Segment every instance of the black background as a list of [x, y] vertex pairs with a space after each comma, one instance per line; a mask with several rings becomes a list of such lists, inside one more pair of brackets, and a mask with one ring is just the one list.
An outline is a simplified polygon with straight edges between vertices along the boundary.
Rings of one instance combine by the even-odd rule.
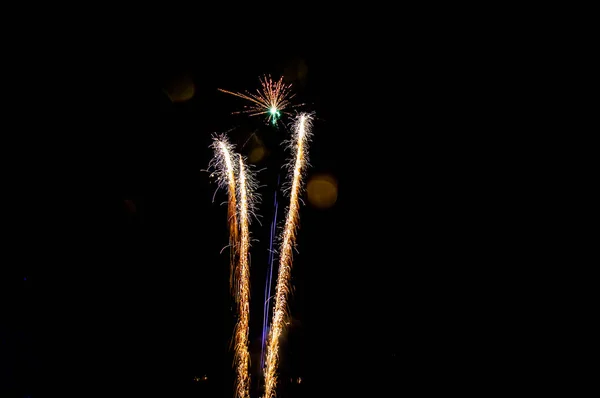
[[[16, 396], [42, 396], [56, 388], [66, 394], [87, 395], [87, 391], [125, 392], [166, 387], [172, 396], [231, 396], [233, 375], [229, 345], [235, 319], [228, 290], [228, 253], [218, 254], [228, 240], [223, 192], [212, 202], [215, 186], [202, 170], [209, 164], [211, 133], [229, 131], [234, 143], [248, 154], [244, 144], [254, 132], [271, 151], [260, 167], [262, 226], [255, 222], [251, 231], [258, 240], [253, 246], [252, 349], [258, 347], [273, 191], [285, 152], [278, 142], [288, 133], [266, 126], [262, 119], [230, 114], [244, 102], [217, 91], [219, 87], [237, 91], [257, 87], [259, 76], [267, 73], [291, 79], [300, 101], [316, 114], [309, 173], [329, 173], [338, 180], [338, 201], [327, 211], [303, 205], [295, 263], [291, 312], [294, 321], [285, 344], [282, 367], [282, 396], [337, 396], [351, 392], [369, 396], [396, 396], [401, 391], [474, 390], [489, 374], [484, 365], [502, 344], [487, 335], [501, 327], [487, 318], [497, 302], [486, 293], [502, 278], [500, 239], [507, 239], [496, 226], [504, 211], [498, 204], [512, 200], [496, 185], [502, 183], [488, 157], [497, 156], [499, 120], [486, 116], [489, 111], [482, 92], [494, 90], [499, 81], [487, 71], [489, 58], [479, 57], [481, 42], [400, 28], [397, 42], [386, 32], [364, 36], [355, 32], [323, 39], [317, 34], [291, 39], [284, 45], [266, 42], [255, 47], [234, 41], [196, 43], [189, 32], [186, 40], [165, 39], [138, 58], [124, 47], [109, 53], [107, 69], [97, 68], [92, 60], [80, 68], [60, 69], [68, 84], [46, 72], [38, 80], [45, 84], [38, 103], [52, 121], [53, 133], [22, 133], [12, 146], [23, 150], [22, 169], [12, 163], [15, 205], [6, 209], [11, 231], [6, 243], [16, 254], [6, 277], [6, 314], [2, 323], [2, 388]], [[173, 104], [164, 89], [183, 76], [189, 76], [196, 88], [193, 99]], [[303, 377], [301, 386], [286, 383], [290, 377]], [[307, 67], [305, 76], [296, 80], [299, 64]], [[207, 375], [207, 382], [194, 382], [193, 377]], [[253, 381], [261, 379], [254, 368]], [[388, 39], [372, 46], [383, 35]]]

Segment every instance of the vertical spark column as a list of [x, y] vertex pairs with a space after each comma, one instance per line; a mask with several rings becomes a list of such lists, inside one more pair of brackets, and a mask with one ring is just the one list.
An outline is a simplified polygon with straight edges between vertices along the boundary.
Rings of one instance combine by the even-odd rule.
[[291, 164], [293, 172], [291, 182], [290, 201], [281, 243], [279, 264], [272, 324], [267, 352], [265, 376], [265, 398], [271, 398], [275, 396], [275, 390], [277, 383], [277, 369], [279, 358], [280, 337], [285, 328], [287, 309], [287, 300], [289, 292], [292, 262], [292, 251], [294, 247], [299, 218], [299, 198], [303, 181], [302, 176], [307, 163], [307, 145], [311, 132], [311, 117], [306, 114], [302, 114], [297, 117], [294, 127], [292, 144], [295, 154]]
[[240, 204], [239, 209], [240, 215], [239, 219], [241, 228], [239, 262], [240, 267], [239, 292], [239, 318], [235, 334], [235, 353], [237, 361], [237, 374], [238, 376], [236, 390], [238, 397], [245, 398], [249, 398], [250, 383], [249, 366], [250, 359], [249, 352], [249, 322], [250, 300], [250, 274], [249, 251], [250, 244], [249, 223], [249, 206], [246, 170], [242, 156], [238, 154], [239, 158], [239, 190]]

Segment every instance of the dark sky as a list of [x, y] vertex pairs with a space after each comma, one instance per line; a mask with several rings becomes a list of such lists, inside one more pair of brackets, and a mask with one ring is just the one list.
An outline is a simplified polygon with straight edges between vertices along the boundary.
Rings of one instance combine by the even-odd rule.
[[[466, 359], [460, 348], [478, 338], [472, 327], [485, 308], [474, 302], [481, 285], [470, 282], [478, 272], [487, 240], [479, 234], [490, 210], [481, 204], [495, 193], [473, 188], [491, 176], [473, 166], [491, 143], [476, 136], [480, 114], [473, 97], [479, 89], [470, 52], [442, 39], [403, 40], [384, 49], [355, 43], [352, 37], [341, 43], [333, 41], [314, 49], [310, 39], [296, 46], [239, 50], [235, 43], [217, 50], [172, 40], [152, 53], [155, 69], [111, 67], [110, 77], [90, 79], [92, 93], [82, 96], [82, 127], [90, 131], [74, 150], [77, 161], [60, 167], [74, 177], [62, 189], [52, 188], [52, 172], [40, 170], [38, 194], [28, 196], [25, 215], [13, 217], [20, 233], [35, 239], [35, 249], [22, 243], [22, 261], [8, 279], [17, 285], [15, 311], [2, 322], [3, 389], [36, 396], [55, 383], [112, 391], [130, 386], [135, 390], [167, 385], [173, 396], [232, 397], [231, 338], [235, 318], [228, 289], [228, 254], [219, 252], [227, 242], [225, 195], [220, 191], [211, 203], [216, 188], [203, 170], [209, 165], [211, 133], [227, 133], [246, 156], [259, 142], [268, 152], [256, 165], [263, 200], [259, 208], [262, 224], [253, 223], [251, 333], [254, 366], [257, 362], [273, 197], [282, 162], [288, 155], [279, 144], [289, 133], [265, 124], [262, 118], [231, 114], [245, 102], [217, 91], [219, 87], [237, 91], [256, 88], [260, 74], [282, 75], [293, 84], [299, 102], [316, 115], [308, 179], [318, 174], [332, 175], [338, 183], [338, 201], [328, 209], [314, 208], [304, 195], [293, 273], [292, 322], [282, 353], [283, 396], [341, 396], [351, 391], [366, 396], [400, 396], [398, 391], [438, 389], [449, 383], [464, 385], [467, 372], [458, 371]], [[166, 94], [183, 81], [194, 82], [193, 98], [176, 103]], [[79, 170], [77, 164], [93, 163], [93, 172]], [[287, 379], [302, 377], [301, 385], [287, 385]], [[479, 363], [472, 358], [465, 370]], [[207, 382], [193, 382], [206, 374]], [[261, 379], [254, 368], [253, 381]]]

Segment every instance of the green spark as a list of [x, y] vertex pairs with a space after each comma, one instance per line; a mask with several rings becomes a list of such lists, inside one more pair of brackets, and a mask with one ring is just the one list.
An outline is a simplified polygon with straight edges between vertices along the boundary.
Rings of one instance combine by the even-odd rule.
[[272, 118], [273, 124], [276, 124], [277, 118], [281, 117], [280, 112], [276, 107], [271, 107], [269, 110], [269, 112]]

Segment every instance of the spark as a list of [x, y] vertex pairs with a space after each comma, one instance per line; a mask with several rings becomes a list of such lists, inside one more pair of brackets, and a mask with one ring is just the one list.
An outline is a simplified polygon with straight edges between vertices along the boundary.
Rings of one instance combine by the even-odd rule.
[[289, 293], [292, 261], [292, 251], [294, 247], [299, 218], [299, 196], [302, 190], [303, 176], [308, 161], [307, 150], [307, 144], [311, 134], [312, 116], [303, 113], [296, 118], [293, 130], [293, 135], [290, 144], [295, 153], [290, 166], [292, 173], [291, 177], [290, 202], [286, 218], [280, 249], [279, 267], [277, 280], [272, 324], [268, 343], [265, 374], [265, 398], [271, 398], [275, 396], [275, 390], [277, 383], [277, 368], [279, 360], [279, 351], [280, 337], [287, 323], [287, 298]]
[[[231, 268], [231, 286], [238, 308], [238, 320], [234, 334], [234, 362], [237, 373], [236, 397], [243, 398], [249, 398], [250, 381], [249, 370], [250, 365], [249, 344], [250, 259], [249, 253], [250, 243], [249, 226], [253, 217], [257, 217], [255, 210], [260, 197], [255, 191], [257, 186], [254, 174], [247, 166], [245, 160], [241, 155], [234, 153], [233, 147], [224, 135], [213, 137], [212, 147], [215, 153], [208, 168], [213, 170], [212, 177], [216, 177], [220, 188], [228, 188], [228, 214], [230, 230], [230, 245], [232, 249]], [[238, 161], [233, 160], [237, 157]]]
[[211, 146], [214, 151], [214, 156], [209, 165], [209, 168], [215, 171], [210, 175], [216, 178], [219, 188], [227, 189], [228, 193], [228, 218], [230, 234], [229, 236], [230, 254], [230, 286], [237, 302], [238, 296], [235, 288], [238, 282], [238, 270], [236, 266], [239, 242], [238, 231], [237, 206], [236, 193], [236, 182], [235, 177], [236, 171], [236, 163], [232, 161], [233, 153], [233, 147], [230, 143], [225, 135], [218, 135], [213, 137], [213, 142]]
[[252, 197], [252, 180], [248, 177], [243, 157], [239, 154], [238, 183], [238, 194], [240, 199], [239, 208], [239, 216], [241, 231], [239, 266], [240, 270], [239, 293], [239, 318], [235, 334], [235, 353], [237, 365], [237, 375], [236, 396], [242, 398], [249, 398], [250, 379], [249, 372], [249, 364], [250, 360], [248, 343], [249, 341], [249, 321], [250, 299], [250, 272], [249, 249], [250, 244], [249, 223], [249, 203]]
[[290, 93], [291, 84], [285, 85], [282, 77], [274, 83], [269, 75], [259, 78], [261, 85], [261, 89], [257, 89], [255, 94], [247, 91], [243, 92], [234, 92], [222, 89], [218, 89], [219, 91], [239, 97], [248, 101], [252, 102], [252, 105], [246, 106], [246, 110], [234, 112], [234, 114], [241, 113], [247, 113], [251, 116], [255, 116], [264, 114], [268, 114], [268, 120], [275, 124], [280, 117], [284, 109], [292, 106], [290, 101], [295, 95]]

